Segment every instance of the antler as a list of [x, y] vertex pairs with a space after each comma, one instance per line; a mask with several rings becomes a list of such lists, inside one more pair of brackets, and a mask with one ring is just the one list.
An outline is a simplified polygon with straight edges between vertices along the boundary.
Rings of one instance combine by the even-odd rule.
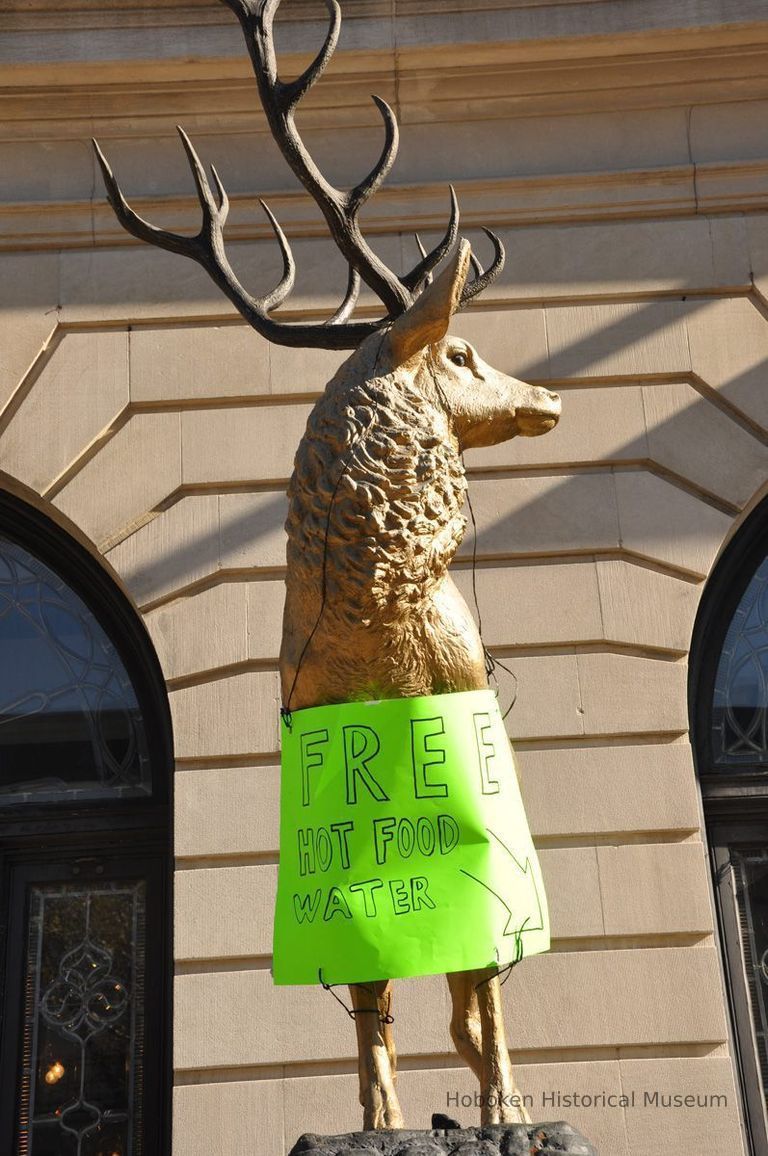
[[503, 268], [505, 261], [505, 249], [499, 237], [487, 228], [483, 227], [483, 231], [490, 240], [494, 248], [494, 260], [490, 268], [485, 271], [473, 252], [470, 256], [471, 263], [475, 274], [474, 279], [465, 286], [461, 296], [460, 309], [490, 285], [496, 278]]
[[228, 260], [224, 248], [223, 230], [228, 215], [229, 201], [215, 167], [210, 166], [218, 200], [214, 196], [199, 157], [183, 129], [177, 126], [193, 175], [203, 213], [201, 230], [194, 236], [181, 235], [153, 226], [131, 208], [124, 197], [109, 165], [97, 142], [93, 143], [105, 183], [108, 199], [120, 223], [131, 234], [158, 247], [192, 258], [202, 265], [251, 326], [270, 341], [289, 346], [313, 346], [338, 349], [354, 348], [366, 337], [380, 328], [381, 321], [334, 324], [346, 320], [354, 306], [359, 286], [359, 278], [350, 276], [350, 287], [342, 307], [326, 326], [280, 323], [269, 316], [269, 311], [276, 308], [287, 298], [294, 284], [295, 264], [287, 238], [268, 206], [261, 202], [278, 241], [283, 258], [283, 276], [274, 290], [262, 298], [255, 298], [242, 286]]
[[[191, 168], [203, 214], [201, 229], [195, 236], [180, 235], [152, 226], [130, 208], [97, 141], [93, 141], [110, 202], [120, 223], [133, 235], [152, 244], [189, 257], [201, 264], [252, 327], [274, 343], [337, 349], [352, 348], [406, 310], [431, 278], [432, 271], [456, 243], [460, 215], [455, 192], [451, 187], [451, 214], [445, 235], [429, 254], [420, 245], [421, 259], [409, 273], [399, 277], [384, 264], [366, 242], [359, 225], [359, 211], [381, 185], [396, 160], [399, 136], [396, 118], [388, 103], [376, 96], [372, 97], [384, 120], [385, 140], [381, 154], [372, 171], [349, 192], [342, 192], [327, 181], [307, 151], [295, 124], [295, 112], [301, 99], [322, 76], [336, 48], [342, 17], [337, 0], [325, 0], [331, 22], [322, 48], [308, 68], [292, 82], [282, 82], [278, 74], [272, 25], [281, 0], [222, 0], [239, 18], [254, 68], [260, 96], [272, 134], [293, 171], [321, 209], [334, 240], [351, 268], [346, 296], [339, 310], [323, 324], [286, 324], [269, 317], [270, 312], [283, 303], [293, 288], [295, 267], [289, 243], [267, 204], [261, 202], [277, 239], [283, 258], [283, 276], [274, 291], [260, 298], [253, 297], [239, 282], [225, 254], [223, 232], [229, 205], [227, 195], [215, 167], [211, 166], [215, 197], [200, 159], [184, 131], [178, 129]], [[378, 295], [387, 313], [379, 320], [350, 322], [362, 280]], [[503, 268], [504, 250], [499, 239], [485, 229], [495, 246], [495, 261], [487, 273], [475, 262], [475, 280], [465, 287], [462, 302], [469, 300], [488, 285]]]

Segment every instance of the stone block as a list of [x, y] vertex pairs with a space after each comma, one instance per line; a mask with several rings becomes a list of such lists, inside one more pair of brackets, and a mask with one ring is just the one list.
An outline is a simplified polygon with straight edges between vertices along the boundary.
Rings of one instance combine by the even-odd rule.
[[743, 101], [703, 104], [691, 110], [690, 123], [690, 143], [691, 153], [697, 163], [704, 165], [732, 161], [762, 160], [764, 156], [761, 138], [761, 127], [768, 112], [768, 103], [764, 100], [743, 100]]
[[285, 598], [285, 584], [283, 578], [274, 580], [265, 580], [249, 583], [247, 589], [248, 611], [248, 652], [251, 659], [277, 661], [281, 644], [283, 611]]
[[[132, 244], [120, 247], [64, 251], [61, 255], [61, 290], [62, 320], [83, 322], [106, 321], [131, 322], [156, 318], [183, 319], [202, 315], [224, 317], [235, 317], [235, 312], [201, 267], [174, 254], [145, 245]], [[278, 260], [265, 256], [278, 277]]]
[[508, 1024], [518, 1049], [613, 1047], [662, 1046], [666, 1044], [705, 1043], [713, 1045], [725, 1041], [727, 1033], [721, 996], [719, 954], [714, 946], [695, 946], [552, 953], [530, 958], [518, 967], [502, 989]]
[[[236, 310], [197, 263], [153, 247], [130, 244], [112, 248], [105, 245], [95, 250], [65, 250], [61, 256], [61, 287], [62, 321], [123, 321], [235, 319]], [[288, 306], [295, 312], [309, 312], [323, 318], [335, 312], [344, 297], [349, 267], [326, 235], [319, 237], [297, 237], [291, 242], [297, 268], [297, 281]], [[227, 253], [240, 281], [255, 293], [268, 292], [279, 283], [282, 273], [281, 251], [272, 237], [257, 241], [228, 241]], [[376, 237], [375, 246], [382, 259], [396, 267], [401, 254], [398, 234]], [[371, 302], [371, 294], [364, 289], [360, 302]]]
[[181, 417], [184, 484], [199, 484], [245, 482], [274, 483], [286, 481], [291, 475], [295, 453], [305, 428], [310, 407], [303, 405], [259, 406], [254, 407], [214, 409], [183, 412]]
[[333, 376], [349, 354], [343, 351], [305, 349], [274, 345], [270, 349], [270, 392], [277, 395], [321, 393], [325, 385]]
[[243, 583], [224, 582], [193, 595], [177, 599], [146, 614], [145, 621], [155, 646], [166, 679], [171, 680], [244, 662], [249, 658], [248, 635], [248, 585]]
[[[283, 526], [287, 510], [285, 494], [266, 491], [253, 493], [197, 494], [185, 497], [159, 514], [108, 552], [109, 559], [124, 579], [140, 605], [164, 598], [222, 570], [261, 568], [276, 569], [285, 565], [285, 538]], [[263, 594], [273, 615], [278, 614], [279, 601], [274, 595]], [[257, 623], [254, 637], [262, 637]], [[282, 578], [274, 580], [281, 586]]]
[[[733, 287], [746, 291], [754, 285], [753, 270], [750, 258], [747, 220], [742, 213], [738, 212], [732, 215], [716, 215], [710, 218], [713, 277], [713, 287], [729, 290]], [[733, 208], [733, 200], [728, 206]]]
[[643, 388], [643, 398], [648, 428], [649, 457], [656, 463], [704, 490], [738, 507], [743, 507], [762, 486], [768, 472], [768, 448], [689, 385], [684, 384], [651, 386]]
[[512, 675], [499, 668], [497, 672], [499, 698], [502, 714], [514, 702], [506, 720], [506, 727], [513, 741], [580, 735], [584, 733], [584, 721], [579, 689], [577, 660], [573, 652], [559, 655], [511, 656], [504, 660]]
[[139, 606], [166, 596], [216, 572], [219, 564], [219, 496], [214, 494], [183, 497], [107, 552], [107, 558], [121, 576]]
[[[410, 1126], [427, 1127], [436, 1108], [461, 1121], [466, 1128], [479, 1119], [478, 1085], [471, 1072], [453, 1055], [446, 1066], [438, 1068], [401, 1068], [398, 1077], [398, 1091], [406, 1122]], [[320, 1133], [360, 1127], [355, 1075], [339, 1074], [310, 1077], [298, 1076], [285, 1082], [285, 1130], [287, 1136], [294, 1137], [307, 1130]], [[553, 1114], [552, 1102], [557, 1096], [574, 1088], [602, 1090], [617, 1097], [621, 1091], [618, 1062], [584, 1060], [576, 1063], [549, 1063], [515, 1064], [515, 1076], [534, 1119]], [[578, 1128], [594, 1142], [599, 1152], [616, 1156], [628, 1156], [622, 1110], [605, 1111], [570, 1107], [567, 1112]]]
[[177, 759], [209, 759], [277, 752], [279, 745], [278, 725], [280, 700], [277, 674], [270, 672], [249, 672], [174, 691], [170, 695]]
[[[626, 833], [679, 832], [681, 836], [698, 830], [699, 824], [694, 774], [688, 744], [646, 745], [638, 746], [565, 748], [519, 751], [518, 762], [522, 791], [531, 828], [535, 837], [579, 836]], [[176, 855], [180, 858], [277, 854], [278, 843], [279, 767], [183, 769], [176, 777], [175, 797]], [[555, 860], [553, 870], [558, 870], [561, 879], [560, 860]], [[547, 848], [542, 855], [556, 854]]]
[[52, 139], [39, 140], [5, 138], [0, 145], [0, 166], [8, 176], [4, 185], [4, 200], [12, 202], [60, 202], [70, 200], [89, 201], [92, 195], [94, 172], [93, 155], [88, 140], [58, 139], [51, 134]]
[[59, 492], [54, 504], [103, 550], [108, 549], [119, 536], [126, 535], [178, 487], [181, 481], [181, 465], [179, 415], [171, 413], [135, 414]]
[[132, 401], [136, 403], [161, 402], [255, 396], [270, 392], [270, 344], [244, 322], [224, 326], [196, 325], [134, 329], [130, 336], [131, 370], [130, 388]]
[[[589, 223], [499, 229], [508, 254], [504, 271], [482, 298], [487, 303], [495, 297], [535, 300], [603, 295], [636, 294], [640, 285], [644, 293], [679, 293], [745, 282], [733, 280], [734, 271], [719, 245], [716, 266], [713, 260], [713, 241], [707, 218], [698, 218]], [[601, 305], [577, 307], [609, 311], [622, 307]], [[647, 319], [660, 316], [651, 304]], [[648, 331], [644, 325], [636, 335], [641, 340]], [[668, 372], [677, 367], [668, 365], [661, 372]], [[561, 377], [552, 364], [552, 375]], [[670, 351], [680, 347], [670, 342]]]
[[284, 1156], [287, 1147], [283, 1129], [284, 1105], [287, 1090], [281, 1079], [268, 1079], [249, 1082], [241, 1081], [175, 1086], [173, 1096], [173, 1156], [208, 1156], [220, 1152], [230, 1156]]
[[[617, 548], [619, 537], [615, 492], [611, 476], [603, 471], [563, 477], [553, 476], [477, 479], [471, 481], [470, 495], [478, 524], [478, 552], [480, 556], [518, 555], [541, 553], [564, 553], [603, 548]], [[471, 556], [472, 536], [470, 526], [461, 548], [461, 557]]]
[[608, 653], [577, 652], [554, 655], [511, 655], [503, 660], [510, 672], [498, 667], [496, 675], [502, 712], [514, 701], [506, 725], [513, 742], [559, 737], [664, 733], [684, 733], [688, 728], [685, 665], [670, 661]]
[[685, 1144], [690, 1151], [724, 1151], [739, 1156], [744, 1152], [740, 1118], [740, 1094], [734, 1082], [733, 1061], [727, 1057], [698, 1058], [659, 1057], [650, 1059], [622, 1058], [619, 1065], [623, 1090], [633, 1098], [633, 1107], [625, 1112], [627, 1140], [631, 1156], [655, 1156], [679, 1136], [681, 1148]]
[[[712, 922], [702, 844], [686, 843], [611, 847], [543, 849], [540, 853], [554, 940], [625, 936], [711, 933]], [[190, 869], [176, 874], [175, 957], [182, 960], [258, 957], [270, 955], [277, 868], [270, 864]], [[202, 917], [206, 911], [217, 911], [220, 917], [212, 922]], [[251, 810], [250, 822], [263, 810], [263, 801], [259, 811]]]
[[[527, 1109], [533, 1119], [560, 1117], [564, 1116], [581, 1132], [590, 1139], [600, 1156], [629, 1156], [630, 1150], [627, 1144], [623, 1110], [618, 1104], [622, 1089], [618, 1063], [614, 1061], [582, 1059], [569, 1062], [514, 1062], [514, 1071], [517, 1084], [526, 1097]], [[585, 1099], [590, 1093], [604, 1095], [607, 1102], [615, 1106], [605, 1108], [598, 1102]], [[472, 1118], [472, 1113], [465, 1110], [458, 1115], [463, 1121]], [[575, 1103], [573, 1091], [581, 1091], [583, 1099]]]
[[604, 930], [596, 849], [590, 847], [544, 848], [539, 853], [549, 909], [552, 940], [592, 938], [604, 935]]
[[746, 221], [747, 241], [749, 249], [750, 262], [753, 273], [753, 281], [755, 288], [764, 302], [768, 296], [768, 239], [765, 232], [765, 226], [768, 219], [768, 214], [762, 212], [748, 217]]
[[[519, 95], [533, 96], [532, 85], [546, 86], [544, 69], [538, 78], [527, 70], [525, 77], [505, 74], [497, 88], [491, 89], [495, 76], [478, 70], [459, 88], [460, 80], [455, 74], [403, 73], [400, 91], [408, 96], [402, 124], [408, 124], [398, 161], [398, 172], [407, 171], [410, 179], [422, 182], [455, 180], [459, 164], [471, 175], [556, 176], [563, 174], [610, 172], [663, 165], [681, 165], [689, 163], [683, 108], [608, 110], [604, 103], [600, 111], [564, 115], [557, 110], [546, 116], [519, 115]], [[493, 102], [494, 118], [434, 122], [434, 110], [425, 121], [423, 110], [452, 99]], [[500, 4], [498, 16], [505, 11]]]
[[11, 419], [3, 435], [0, 453], [0, 467], [41, 494], [85, 452], [93, 441], [108, 429], [128, 403], [127, 333], [123, 332], [67, 333], [58, 344]]
[[3, 277], [0, 286], [0, 413], [38, 354], [51, 340], [58, 324], [57, 310], [59, 257], [57, 253], [15, 253], [3, 252]]
[[686, 743], [649, 744], [640, 745], [559, 747], [551, 749], [524, 749], [518, 752], [521, 787], [533, 835], [549, 837], [663, 831], [697, 832], [700, 824], [696, 781], [690, 746]]
[[678, 844], [603, 846], [596, 848], [606, 935], [621, 935], [685, 933], [710, 934], [714, 928], [709, 889], [709, 869], [703, 844], [697, 841]]
[[174, 793], [175, 854], [178, 859], [209, 858], [217, 856], [276, 854], [279, 841], [279, 792], [280, 774], [278, 766], [183, 768], [176, 773]]
[[[671, 1145], [686, 1145], [705, 1152], [712, 1142], [740, 1156], [743, 1151], [730, 1058], [654, 1057], [645, 1059], [515, 1064], [515, 1076], [535, 1118], [566, 1114], [576, 1128], [589, 1138], [601, 1156], [655, 1156]], [[184, 1156], [208, 1156], [219, 1149], [235, 1156], [283, 1156], [288, 1146], [303, 1132], [331, 1133], [359, 1128], [360, 1110], [357, 1100], [357, 1076], [349, 1072], [303, 1076], [286, 1067], [286, 1077], [183, 1084], [175, 1088], [175, 1151]], [[473, 1105], [478, 1082], [455, 1056], [448, 1067], [401, 1069], [397, 1085], [407, 1124], [427, 1128], [436, 1109], [445, 1111], [468, 1127], [477, 1122], [479, 1108]], [[716, 1097], [725, 1094], [728, 1103], [665, 1109], [653, 1101], [655, 1093]], [[575, 1095], [581, 1096], [576, 1106], [556, 1108], [557, 1100]], [[632, 1108], [618, 1107], [618, 1097], [623, 1094], [635, 1098]], [[604, 1094], [609, 1106], [597, 1106], [594, 1101]]]
[[[289, 309], [298, 313], [311, 313], [313, 322], [325, 320], [335, 313], [345, 297], [348, 279], [348, 264], [327, 235], [327, 230], [323, 227], [319, 237], [299, 237], [291, 240], [297, 268], [296, 284], [287, 303]], [[369, 239], [375, 251], [389, 268], [398, 269], [401, 261], [401, 241], [398, 233], [381, 233]], [[272, 250], [272, 268], [279, 250], [272, 238], [259, 245], [260, 250], [248, 283], [271, 288], [278, 283], [280, 275], [265, 273], [260, 261], [266, 245]], [[381, 305], [377, 296], [363, 284], [359, 300], [360, 306], [373, 307], [380, 316]], [[327, 378], [320, 372], [321, 364], [315, 357], [311, 364], [315, 365], [319, 383], [303, 387], [313, 392], [322, 390]], [[242, 266], [246, 277], [248, 268], [247, 257]], [[345, 358], [342, 353], [339, 363]]]
[[219, 500], [220, 522], [220, 564], [223, 569], [284, 566], [286, 543], [283, 527], [287, 513], [287, 500], [283, 491], [265, 491], [267, 492], [222, 494]]
[[[587, 559], [563, 563], [552, 561], [533, 564], [504, 565], [486, 565], [476, 568], [475, 579], [485, 642], [490, 646], [525, 646], [558, 643], [593, 641], [602, 637], [600, 602], [594, 561]], [[452, 577], [469, 606], [475, 611], [471, 568], [463, 566], [452, 571]]]
[[[508, 1028], [518, 1050], [705, 1044], [715, 1046], [726, 1039], [717, 950], [696, 946], [553, 953], [525, 960], [503, 988]], [[337, 1003], [319, 987], [275, 987], [267, 971], [255, 969], [179, 975], [176, 980], [175, 1065], [180, 1071], [319, 1061], [353, 1060], [356, 1053], [354, 1029]], [[397, 981], [393, 1004], [399, 1053], [404, 1057], [451, 1053], [447, 984], [439, 977]], [[261, 1008], [260, 1016], [243, 1016], [242, 1008]], [[300, 1035], [294, 1030], [297, 1021], [303, 1025]]]
[[[550, 375], [552, 379], [626, 376], [633, 377], [654, 374], [686, 373], [691, 369], [685, 322], [688, 311], [685, 303], [671, 300], [594, 304], [571, 304], [547, 307], [547, 321], [550, 355]], [[603, 230], [607, 241], [612, 230]], [[633, 271], [634, 285], [638, 281]]]
[[226, 959], [271, 956], [274, 907], [277, 883], [277, 867], [271, 863], [256, 866], [201, 868], [177, 871], [175, 878], [174, 954], [176, 961]]
[[106, 433], [128, 404], [127, 333], [66, 333], [59, 343], [9, 423], [1, 442], [0, 465], [41, 494], [101, 436]]
[[615, 654], [580, 653], [577, 657], [585, 733], [594, 735], [663, 732], [686, 732], [688, 727], [687, 694], [687, 668], [685, 663]]
[[608, 640], [638, 646], [656, 647], [684, 652], [688, 651], [701, 592], [701, 585], [665, 574], [649, 568], [618, 559], [597, 559], [595, 564], [604, 637]]
[[[207, 165], [214, 164], [224, 179], [232, 202], [227, 228], [237, 219], [238, 195], [280, 188], [286, 177], [285, 162], [272, 140], [258, 102], [244, 84], [231, 90], [227, 104], [228, 121], [221, 131], [190, 127], [190, 133], [203, 162]], [[187, 158], [174, 131], [174, 122], [185, 112], [184, 123], [189, 124], [196, 104], [195, 96], [182, 84], [177, 92], [175, 106], [172, 111], [166, 101], [157, 101], [156, 133], [138, 132], [129, 137], [122, 134], [104, 138], [104, 149], [128, 196], [158, 199], [169, 196], [190, 198], [190, 210], [199, 220], [199, 209], [193, 189]], [[225, 18], [220, 27], [221, 31], [234, 32], [233, 47], [237, 46], [239, 29], [228, 27]], [[184, 37], [183, 21], [169, 25], [172, 35]], [[247, 115], [248, 136], [242, 132], [244, 111]], [[206, 30], [209, 34], [219, 30], [209, 23]]]
[[[766, 364], [768, 360], [768, 323], [754, 301], [745, 296], [702, 301], [697, 310], [687, 317], [693, 371], [728, 403], [763, 430], [768, 429], [768, 406], [764, 386]], [[756, 234], [754, 219], [750, 219], [748, 227], [753, 238]], [[768, 281], [758, 280], [758, 284], [768, 285]], [[768, 264], [764, 271], [768, 278]]]
[[160, 606], [145, 615], [145, 621], [153, 639], [166, 679], [177, 679], [251, 660], [277, 662], [280, 644], [285, 587], [282, 579], [251, 582], [226, 581]]
[[[277, 867], [271, 863], [245, 866], [190, 867], [177, 872], [175, 880], [175, 958], [180, 961], [198, 960], [239, 959], [272, 955], [272, 926], [277, 880]], [[543, 849], [541, 863], [549, 903], [553, 939], [596, 937], [604, 934], [597, 858], [594, 848]], [[258, 809], [250, 812], [250, 822], [255, 824], [263, 810], [262, 801]], [[206, 917], [212, 911], [218, 912], [215, 920]], [[209, 806], [208, 823], [212, 819]]]
[[[688, 651], [701, 585], [620, 559], [573, 559], [567, 562], [552, 560], [502, 565], [483, 564], [474, 571], [485, 643], [496, 647], [551, 645], [604, 640], [633, 646]], [[452, 576], [468, 605], [475, 610], [471, 567], [463, 565], [452, 570]]]
[[650, 473], [639, 471], [616, 472], [615, 477], [622, 545], [633, 552], [703, 577], [707, 575], [713, 562], [732, 526], [732, 518], [689, 493]]
[[[259, 969], [178, 975], [175, 982], [175, 1067], [182, 1070], [261, 1064], [290, 1064], [308, 1061], [353, 1060], [356, 1056], [355, 1027], [338, 1003], [320, 987], [275, 987], [268, 971]], [[394, 1003], [400, 1054], [436, 1054], [451, 1050], [448, 1029], [450, 1015], [447, 983], [440, 976], [398, 981]], [[260, 1008], [259, 1016], [243, 1015], [243, 1008]], [[302, 1031], [297, 1034], [296, 1023], [302, 1023]]]

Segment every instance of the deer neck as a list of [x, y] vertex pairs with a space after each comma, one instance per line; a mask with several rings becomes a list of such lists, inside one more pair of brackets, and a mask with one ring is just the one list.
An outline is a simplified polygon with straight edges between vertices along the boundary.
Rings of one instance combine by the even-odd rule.
[[342, 378], [333, 380], [314, 409], [298, 451], [289, 491], [287, 586], [289, 601], [300, 602], [309, 616], [317, 611], [325, 590], [324, 618], [347, 630], [395, 627], [425, 613], [442, 583], [465, 529], [463, 506], [466, 483], [458, 447], [444, 412], [429, 401], [409, 382], [391, 375], [351, 386]]

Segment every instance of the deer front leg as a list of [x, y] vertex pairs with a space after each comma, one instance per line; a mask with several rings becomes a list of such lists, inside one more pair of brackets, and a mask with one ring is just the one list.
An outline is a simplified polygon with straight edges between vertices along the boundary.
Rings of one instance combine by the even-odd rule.
[[446, 975], [452, 1002], [452, 1012], [450, 1028], [451, 1037], [457, 1052], [478, 1079], [482, 1081], [482, 1035], [479, 1006], [472, 979], [473, 972], [460, 972]]
[[481, 1033], [481, 1121], [482, 1125], [504, 1123], [530, 1123], [530, 1118], [523, 1105], [521, 1095], [515, 1084], [506, 1040], [500, 991], [500, 983], [497, 975], [492, 969], [483, 969], [466, 973], [479, 1010]]
[[350, 993], [354, 1009], [358, 1049], [359, 1097], [363, 1112], [363, 1128], [367, 1130], [403, 1128], [403, 1119], [395, 1087], [396, 1077], [396, 1054], [391, 1024], [384, 1022], [391, 1010], [392, 981], [380, 981], [375, 983], [350, 985]]

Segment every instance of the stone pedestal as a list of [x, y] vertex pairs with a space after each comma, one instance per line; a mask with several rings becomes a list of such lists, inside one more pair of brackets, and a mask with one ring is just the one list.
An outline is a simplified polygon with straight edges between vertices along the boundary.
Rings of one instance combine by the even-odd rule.
[[392, 1131], [363, 1131], [334, 1136], [303, 1135], [288, 1156], [401, 1156], [533, 1156], [551, 1153], [574, 1156], [597, 1156], [596, 1149], [566, 1122], [543, 1123], [530, 1125], [503, 1125], [464, 1129], [452, 1121], [446, 1121], [450, 1126], [434, 1127], [429, 1131], [396, 1130]]

